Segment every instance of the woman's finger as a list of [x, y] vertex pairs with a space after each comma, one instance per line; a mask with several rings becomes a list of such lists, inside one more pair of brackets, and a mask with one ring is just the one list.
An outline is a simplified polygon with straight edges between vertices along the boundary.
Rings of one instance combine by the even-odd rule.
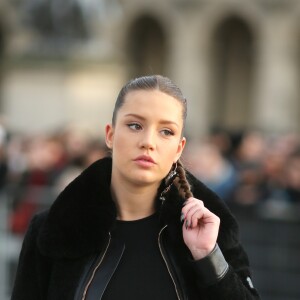
[[203, 201], [199, 200], [195, 198], [189, 198], [185, 203], [185, 204], [182, 209], [182, 213], [183, 213], [185, 217], [191, 209], [196, 206], [203, 207], [204, 205]]
[[199, 219], [201, 218], [203, 214], [203, 210], [204, 206], [196, 205], [195, 205], [191, 207], [185, 216], [185, 219], [188, 221], [189, 227], [194, 227], [194, 224], [198, 225], [197, 224], [197, 222], [193, 221], [195, 218]]

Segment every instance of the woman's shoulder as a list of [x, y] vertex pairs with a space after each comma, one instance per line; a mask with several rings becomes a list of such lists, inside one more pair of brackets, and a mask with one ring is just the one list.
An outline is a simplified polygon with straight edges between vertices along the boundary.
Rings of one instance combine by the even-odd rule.
[[40, 231], [46, 219], [48, 214], [48, 210], [36, 214], [33, 216], [30, 222], [23, 240], [22, 251], [28, 252], [33, 251], [34, 253], [37, 245], [37, 241], [40, 234]]
[[40, 227], [45, 221], [46, 220], [49, 213], [49, 209], [47, 209], [36, 213], [33, 217], [31, 221], [31, 225], [34, 226]]
[[47, 218], [49, 211], [49, 209], [42, 211], [37, 213], [33, 216], [31, 220], [27, 231], [27, 235], [29, 234], [37, 236], [39, 234], [40, 230], [45, 222]]

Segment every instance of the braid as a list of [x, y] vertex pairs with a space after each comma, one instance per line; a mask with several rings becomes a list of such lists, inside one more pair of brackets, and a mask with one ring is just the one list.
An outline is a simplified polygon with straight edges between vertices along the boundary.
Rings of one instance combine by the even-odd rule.
[[178, 190], [180, 195], [185, 199], [187, 199], [191, 197], [193, 197], [193, 195], [191, 191], [191, 187], [186, 177], [186, 173], [182, 163], [179, 159], [177, 162], [177, 170], [178, 176], [174, 181], [174, 183]]

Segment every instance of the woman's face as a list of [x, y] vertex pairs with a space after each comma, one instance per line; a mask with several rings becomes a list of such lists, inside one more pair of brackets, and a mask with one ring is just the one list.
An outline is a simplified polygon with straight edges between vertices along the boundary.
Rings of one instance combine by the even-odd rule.
[[126, 96], [123, 104], [118, 111], [115, 124], [106, 126], [106, 142], [108, 147], [112, 149], [113, 167], [113, 176], [122, 180], [126, 180], [132, 183], [140, 185], [157, 184], [166, 176], [171, 168], [173, 163], [179, 159], [185, 144], [185, 138], [182, 138], [183, 121], [182, 116], [182, 104], [176, 99], [158, 90], [139, 90], [129, 92]]

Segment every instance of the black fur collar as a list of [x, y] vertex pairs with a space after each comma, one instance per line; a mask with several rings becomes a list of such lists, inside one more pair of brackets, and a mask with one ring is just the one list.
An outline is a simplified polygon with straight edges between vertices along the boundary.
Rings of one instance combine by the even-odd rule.
[[[95, 162], [65, 188], [55, 201], [47, 213], [43, 224], [40, 229], [37, 243], [42, 254], [47, 256], [59, 258], [64, 257], [73, 258], [91, 254], [96, 252], [101, 251], [108, 236], [108, 232], [113, 228], [116, 218], [116, 208], [114, 203], [111, 198], [110, 188], [111, 172], [111, 167], [112, 163], [111, 158], [105, 158]], [[157, 196], [157, 208], [160, 214], [160, 219], [162, 224], [168, 224], [169, 231], [175, 235], [181, 237], [181, 231], [180, 216], [182, 205], [184, 200], [180, 197], [176, 188], [172, 187], [162, 206]], [[221, 217], [222, 215], [227, 216], [228, 212], [216, 196], [200, 182], [188, 173], [188, 179], [192, 186], [195, 197], [202, 199], [207, 207]], [[157, 195], [165, 188], [162, 183]]]
[[[39, 248], [44, 255], [54, 257], [77, 257], [89, 254], [102, 249], [104, 241], [107, 239], [109, 231], [113, 228], [116, 218], [116, 208], [114, 203], [111, 198], [110, 188], [111, 172], [111, 158], [105, 158], [94, 163], [66, 187], [53, 204], [47, 214], [45, 221], [40, 230], [38, 241]], [[179, 196], [177, 191], [173, 188], [166, 200], [161, 211], [161, 219], [163, 223], [169, 222], [176, 216], [180, 217], [180, 209], [183, 201]], [[160, 200], [157, 199], [158, 209], [160, 209]], [[168, 203], [171, 197], [173, 203]], [[162, 190], [163, 186], [159, 188]]]

